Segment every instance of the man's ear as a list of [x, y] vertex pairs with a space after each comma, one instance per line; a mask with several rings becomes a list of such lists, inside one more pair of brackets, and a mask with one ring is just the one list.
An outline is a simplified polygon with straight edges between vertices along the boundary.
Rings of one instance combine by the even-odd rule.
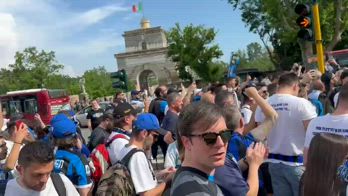
[[140, 134], [143, 139], [144, 139], [148, 136], [149, 132], [148, 131], [144, 131], [143, 129], [143, 132], [142, 130]]
[[20, 175], [21, 176], [25, 175], [24, 174], [24, 170], [23, 166], [18, 165], [17, 164], [16, 169]]
[[129, 116], [125, 116], [124, 119], [125, 123], [130, 124], [131, 122], [131, 120]]
[[184, 147], [184, 149], [186, 149], [190, 151], [191, 151], [192, 145], [191, 139], [189, 137], [185, 136], [181, 136], [181, 140]]
[[245, 125], [243, 117], [241, 117], [239, 123], [239, 128], [240, 128], [244, 127], [244, 123]]

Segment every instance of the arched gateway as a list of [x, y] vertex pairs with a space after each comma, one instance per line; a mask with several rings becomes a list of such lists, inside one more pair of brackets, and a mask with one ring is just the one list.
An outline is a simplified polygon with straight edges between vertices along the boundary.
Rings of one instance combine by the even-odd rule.
[[115, 54], [115, 57], [117, 61], [118, 69], [125, 69], [128, 75], [129, 82], [135, 82], [142, 89], [147, 89], [151, 86], [161, 84], [178, 84], [179, 79], [175, 70], [175, 64], [167, 58], [168, 45], [164, 30], [160, 27], [150, 27], [150, 23], [147, 19], [142, 19], [141, 24], [141, 29], [127, 31], [122, 35], [125, 39], [126, 52]]

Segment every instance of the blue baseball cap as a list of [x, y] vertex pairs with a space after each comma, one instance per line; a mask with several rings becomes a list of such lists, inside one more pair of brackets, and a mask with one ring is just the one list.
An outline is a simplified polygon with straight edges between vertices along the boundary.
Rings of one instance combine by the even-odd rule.
[[144, 113], [139, 115], [138, 115], [136, 120], [135, 120], [133, 124], [133, 128], [132, 131], [158, 131], [160, 128], [159, 122], [157, 118], [154, 114], [148, 113]]
[[76, 128], [76, 124], [71, 120], [64, 114], [57, 114], [51, 121], [51, 125], [53, 129], [53, 131], [52, 133], [54, 138], [63, 138], [76, 135], [77, 131]]

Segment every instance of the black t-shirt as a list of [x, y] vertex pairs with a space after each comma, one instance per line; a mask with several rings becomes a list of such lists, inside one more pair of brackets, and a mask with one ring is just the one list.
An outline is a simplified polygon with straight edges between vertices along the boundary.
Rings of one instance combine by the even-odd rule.
[[149, 113], [151, 113], [155, 115], [158, 119], [160, 124], [162, 123], [164, 117], [164, 113], [162, 112], [161, 111], [160, 105], [162, 101], [166, 101], [165, 99], [161, 98], [155, 98], [155, 99], [151, 101], [149, 108]]
[[98, 126], [100, 122], [100, 118], [103, 114], [104, 110], [100, 108], [96, 110], [91, 109], [88, 113], [87, 115], [87, 119], [91, 119], [91, 123], [92, 129], [93, 130]]
[[106, 143], [105, 142], [108, 138], [110, 134], [104, 129], [99, 126], [97, 128], [93, 130], [92, 134], [91, 134], [88, 146], [89, 150], [91, 151], [97, 146], [100, 144]]

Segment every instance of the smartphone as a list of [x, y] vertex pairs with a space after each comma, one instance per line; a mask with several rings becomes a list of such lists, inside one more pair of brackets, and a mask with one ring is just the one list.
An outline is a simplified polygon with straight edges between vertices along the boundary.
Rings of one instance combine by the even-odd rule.
[[[32, 137], [34, 139], [38, 138], [37, 137], [37, 135], [34, 130], [29, 127], [27, 127], [28, 134], [29, 133]], [[23, 122], [19, 120], [17, 121], [16, 122], [16, 127], [18, 131]]]
[[19, 120], [17, 121], [16, 122], [16, 127], [18, 131], [20, 127], [23, 122]]

